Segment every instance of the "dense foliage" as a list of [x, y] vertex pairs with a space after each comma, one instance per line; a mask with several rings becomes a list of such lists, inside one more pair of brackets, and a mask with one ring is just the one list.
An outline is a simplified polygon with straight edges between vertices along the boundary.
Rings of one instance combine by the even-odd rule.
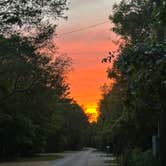
[[[88, 121], [82, 109], [73, 99], [69, 99], [68, 96], [70, 87], [66, 80], [68, 73], [71, 69], [71, 59], [66, 56], [55, 56], [54, 43], [49, 42], [55, 30], [55, 20], [59, 17], [63, 17], [63, 12], [66, 8], [66, 0], [36, 0], [32, 1], [16, 0], [11, 1], [9, 0], [0, 0], [0, 56], [0, 132], [0, 159], [10, 159], [21, 156], [30, 156], [40, 152], [54, 152], [66, 150], [78, 149], [83, 147], [86, 141], [86, 135], [88, 127]], [[49, 54], [50, 49], [54, 55], [53, 57]]]
[[68, 94], [69, 87], [65, 80], [66, 76], [66, 72], [68, 72], [70, 65], [70, 59], [66, 57], [60, 56], [53, 60], [47, 56], [40, 55], [26, 38], [21, 38], [17, 36], [13, 36], [8, 39], [1, 37], [0, 40], [0, 59], [1, 57], [0, 66], [0, 72], [1, 74], [0, 83], [0, 152], [1, 156], [11, 156], [20, 154], [23, 155], [32, 155], [33, 153], [43, 151], [45, 148], [48, 151], [57, 151], [59, 150], [79, 148], [83, 146], [82, 134], [85, 130], [88, 123], [82, 109], [74, 102], [66, 98]]
[[[111, 90], [107, 91], [103, 96], [103, 98], [100, 103], [100, 109], [101, 115], [98, 124], [99, 131], [97, 136], [100, 144], [104, 145], [113, 144], [114, 153], [122, 156], [122, 165], [128, 165], [128, 157], [131, 151], [136, 148], [140, 148], [142, 152], [152, 148], [152, 136], [157, 135], [158, 129], [158, 124], [159, 122], [160, 134], [160, 158], [163, 166], [165, 165], [165, 149], [166, 131], [164, 122], [166, 118], [166, 107], [165, 103], [166, 93], [166, 37], [166, 14], [165, 12], [166, 4], [165, 0], [158, 1], [136, 0], [127, 1], [123, 0], [119, 4], [114, 6], [114, 14], [110, 18], [113, 22], [115, 26], [113, 29], [117, 34], [121, 36], [124, 42], [122, 44], [113, 68], [108, 71], [108, 75], [110, 79], [114, 79], [116, 82]], [[109, 55], [108, 60], [113, 59], [112, 54]]]
[[54, 28], [56, 27], [56, 21], [58, 17], [65, 17], [63, 11], [67, 9], [67, 1], [65, 0], [28, 0], [30, 1], [22, 0], [0, 0], [0, 32], [1, 34], [16, 33], [20, 32], [20, 30], [24, 30], [24, 33], [27, 32], [34, 30], [39, 33], [44, 30], [45, 31], [46, 29], [51, 27]]

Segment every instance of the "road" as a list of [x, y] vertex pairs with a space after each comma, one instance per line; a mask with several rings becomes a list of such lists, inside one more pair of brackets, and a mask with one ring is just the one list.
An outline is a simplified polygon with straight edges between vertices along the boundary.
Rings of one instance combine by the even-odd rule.
[[[112, 157], [110, 157], [105, 154], [101, 152], [98, 152], [91, 148], [87, 149], [80, 151], [73, 152], [63, 153], [64, 158], [53, 161], [33, 162], [12, 163], [8, 163], [0, 164], [0, 166], [110, 166], [110, 163], [110, 162], [115, 159]], [[116, 166], [115, 162], [114, 165], [111, 164], [111, 166], [115, 166]]]
[[67, 156], [62, 159], [61, 159], [58, 161], [57, 161], [50, 166], [88, 166], [88, 162], [89, 156], [92, 152], [92, 149], [88, 149], [88, 150], [76, 152], [69, 153]]
[[111, 160], [111, 157], [107, 157], [106, 154], [99, 152], [97, 152], [93, 149], [88, 149], [81, 151], [68, 154], [69, 155], [60, 160], [55, 162], [54, 164], [53, 162], [51, 166], [106, 166], [110, 164], [106, 163], [106, 161]]

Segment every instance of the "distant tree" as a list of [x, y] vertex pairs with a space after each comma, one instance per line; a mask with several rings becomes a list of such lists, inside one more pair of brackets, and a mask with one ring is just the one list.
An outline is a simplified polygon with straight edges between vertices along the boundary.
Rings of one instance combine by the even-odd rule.
[[57, 107], [59, 114], [59, 115], [61, 118], [61, 125], [56, 134], [55, 131], [55, 130], [49, 135], [47, 144], [46, 149], [47, 152], [55, 152], [65, 150], [76, 150], [80, 149], [86, 145], [87, 141], [87, 137], [86, 137], [89, 124], [88, 120], [85, 114], [80, 106], [74, 101], [70, 99], [66, 99], [60, 102]]

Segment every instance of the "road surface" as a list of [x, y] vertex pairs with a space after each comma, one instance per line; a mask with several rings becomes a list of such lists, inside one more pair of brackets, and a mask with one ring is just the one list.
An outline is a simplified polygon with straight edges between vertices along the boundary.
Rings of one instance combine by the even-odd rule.
[[[115, 159], [112, 157], [110, 157], [105, 154], [101, 152], [98, 152], [91, 148], [80, 151], [64, 153], [62, 154], [64, 158], [53, 161], [48, 161], [34, 162], [10, 163], [4, 163], [0, 164], [0, 166], [110, 166], [110, 162]], [[111, 166], [117, 166], [117, 164], [113, 163], [115, 164], [111, 164]]]

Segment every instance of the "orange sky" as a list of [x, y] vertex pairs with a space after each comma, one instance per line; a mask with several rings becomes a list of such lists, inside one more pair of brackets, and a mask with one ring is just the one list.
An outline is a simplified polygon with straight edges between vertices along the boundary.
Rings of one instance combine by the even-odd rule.
[[[62, 36], [60, 38], [56, 38], [55, 41], [59, 48], [59, 53], [66, 53], [73, 59], [73, 63], [74, 71], [70, 74], [69, 78], [69, 82], [71, 86], [71, 95], [80, 105], [84, 105], [84, 108], [88, 108], [87, 111], [91, 113], [96, 112], [97, 103], [101, 97], [101, 92], [100, 88], [103, 84], [108, 82], [106, 71], [108, 67], [108, 64], [102, 64], [101, 61], [103, 57], [107, 56], [110, 50], [116, 50], [117, 46], [111, 40], [115, 41], [117, 37], [114, 33], [110, 31], [112, 25], [108, 21], [108, 23], [83, 31]], [[60, 21], [60, 24], [57, 30], [58, 35], [68, 32], [84, 27], [98, 23], [106, 21], [111, 11], [113, 4], [119, 0], [116, 0], [80, 0], [72, 0], [70, 6], [70, 10], [66, 14], [69, 16], [68, 21]]]

